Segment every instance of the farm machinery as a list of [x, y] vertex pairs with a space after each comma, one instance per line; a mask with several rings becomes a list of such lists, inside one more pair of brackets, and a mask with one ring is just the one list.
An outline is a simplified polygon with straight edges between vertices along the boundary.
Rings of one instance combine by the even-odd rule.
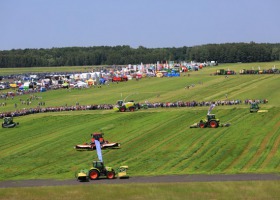
[[228, 70], [222, 69], [217, 69], [219, 70], [215, 70], [217, 71], [213, 74], [218, 75], [234, 75], [237, 73], [235, 71], [227, 69]]
[[119, 77], [115, 76], [112, 78], [112, 82], [119, 82], [128, 81], [128, 77], [127, 76], [123, 76]]
[[113, 179], [117, 176], [116, 175], [120, 178], [130, 178], [128, 177], [127, 172], [128, 166], [120, 166], [116, 171], [111, 167], [105, 166], [103, 162], [101, 146], [103, 141], [102, 133], [94, 133], [96, 134], [92, 134], [92, 140], [94, 141], [97, 154], [98, 158], [98, 161], [93, 161], [93, 165], [89, 170], [87, 169], [83, 169], [76, 173], [75, 175], [78, 181], [83, 181], [96, 180], [102, 177], [109, 179]]
[[2, 128], [12, 128], [18, 125], [20, 124], [18, 122], [14, 122], [13, 119], [13, 117], [4, 117], [2, 125]]
[[116, 104], [113, 109], [116, 111], [123, 112], [129, 111], [134, 112], [136, 110], [140, 109], [140, 105], [139, 104], [134, 102], [133, 100], [126, 102], [123, 100], [118, 100]]
[[93, 161], [93, 165], [89, 170], [87, 169], [83, 169], [79, 171], [76, 175], [77, 180], [79, 181], [83, 181], [96, 180], [100, 178], [115, 179], [116, 177], [121, 178], [129, 178], [128, 173], [127, 175], [128, 166], [120, 166], [116, 171], [111, 167], [105, 166], [103, 162], [99, 161]]
[[259, 103], [254, 102], [252, 104], [251, 102], [250, 109], [250, 113], [259, 113], [268, 112], [268, 110], [260, 110], [260, 108], [258, 104]]
[[216, 128], [220, 126], [221, 127], [227, 127], [231, 125], [229, 123], [223, 124], [220, 123], [220, 120], [215, 117], [215, 114], [207, 114], [207, 118], [205, 119], [201, 119], [200, 122], [196, 123], [195, 123], [189, 127], [192, 128], [205, 128], [207, 127], [212, 128]]
[[260, 107], [259, 108], [258, 103], [253, 102], [252, 104], [251, 102], [250, 109], [250, 113], [258, 112]]
[[101, 149], [113, 148], [120, 147], [120, 143], [112, 142], [110, 142], [106, 140], [105, 141], [103, 135], [105, 134], [101, 132], [97, 132], [90, 135], [92, 136], [91, 141], [89, 143], [79, 144], [74, 147], [77, 150], [94, 150], [96, 149], [95, 138], [97, 138], [98, 139], [100, 143]]

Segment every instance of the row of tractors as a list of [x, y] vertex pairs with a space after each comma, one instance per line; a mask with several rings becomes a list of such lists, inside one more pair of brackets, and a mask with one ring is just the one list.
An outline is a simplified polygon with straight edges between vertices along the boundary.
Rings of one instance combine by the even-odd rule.
[[[240, 76], [241, 75], [252, 74], [279, 74], [280, 72], [278, 69], [271, 69], [265, 70], [267, 69], [259, 70], [261, 69], [255, 70], [252, 69], [252, 70], [243, 69], [239, 71]], [[219, 69], [213, 74], [216, 75], [236, 75], [236, 72], [234, 70], [224, 69]]]

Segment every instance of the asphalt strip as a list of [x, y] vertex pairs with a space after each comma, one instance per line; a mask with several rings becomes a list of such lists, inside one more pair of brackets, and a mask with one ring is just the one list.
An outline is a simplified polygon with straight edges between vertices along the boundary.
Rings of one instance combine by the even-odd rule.
[[125, 179], [120, 179], [118, 178], [111, 180], [103, 178], [103, 179], [94, 180], [87, 182], [82, 182], [75, 180], [77, 179], [63, 180], [42, 179], [26, 180], [16, 180], [0, 181], [0, 188], [25, 187], [34, 187], [57, 186], [67, 186], [80, 185], [103, 184], [120, 184], [143, 183], [171, 183], [194, 182], [214, 182], [237, 181], [280, 181], [280, 174], [234, 174], [230, 175], [220, 174], [218, 175], [177, 175], [155, 176], [144, 177], [142, 176], [132, 177]]

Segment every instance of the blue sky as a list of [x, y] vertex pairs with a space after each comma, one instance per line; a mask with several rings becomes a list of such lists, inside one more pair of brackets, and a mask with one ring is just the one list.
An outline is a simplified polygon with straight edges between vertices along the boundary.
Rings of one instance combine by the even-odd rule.
[[273, 43], [280, 43], [280, 0], [274, 0], [0, 0], [0, 50], [35, 48], [69, 47], [76, 46], [82, 47], [97, 46], [107, 46], [128, 45], [134, 48], [141, 46], [149, 48], [192, 46], [213, 43], [242, 42]]

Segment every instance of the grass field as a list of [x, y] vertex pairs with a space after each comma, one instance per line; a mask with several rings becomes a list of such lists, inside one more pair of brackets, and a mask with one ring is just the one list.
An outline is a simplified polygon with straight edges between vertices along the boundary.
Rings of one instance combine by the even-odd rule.
[[[29, 98], [29, 95], [21, 96], [6, 100], [7, 106], [0, 107], [1, 112], [15, 110], [14, 103], [18, 104], [17, 109], [36, 107], [39, 101], [44, 101], [49, 106], [75, 105], [78, 101], [80, 105], [109, 103], [113, 104], [119, 99], [127, 97], [138, 102], [148, 102], [202, 101], [225, 100], [226, 96], [230, 99], [268, 99], [269, 103], [260, 105], [262, 109], [269, 110], [265, 113], [249, 113], [249, 106], [244, 104], [228, 106], [216, 106], [212, 112], [224, 123], [231, 123], [231, 127], [212, 129], [189, 129], [190, 125], [206, 117], [208, 107], [180, 108], [161, 108], [142, 110], [131, 113], [117, 113], [111, 110], [79, 111], [52, 113], [44, 113], [15, 118], [15, 122], [20, 122], [20, 126], [13, 129], [2, 129], [0, 136], [0, 180], [47, 179], [72, 179], [77, 170], [90, 167], [92, 160], [97, 159], [95, 151], [78, 152], [73, 149], [74, 145], [89, 141], [91, 133], [102, 129], [107, 140], [121, 143], [121, 149], [103, 150], [103, 158], [106, 164], [115, 168], [121, 165], [128, 165], [130, 176], [147, 176], [167, 174], [223, 174], [246, 173], [280, 173], [280, 108], [279, 103], [280, 95], [278, 91], [280, 80], [280, 75], [234, 75], [230, 77], [209, 75], [221, 68], [229, 68], [238, 72], [241, 68], [250, 69], [259, 66], [268, 69], [274, 66], [279, 67], [279, 63], [270, 63], [233, 64], [206, 68], [197, 72], [190, 72], [190, 76], [185, 76], [169, 78], [146, 78], [139, 81], [132, 80], [126, 83], [114, 84], [100, 88], [93, 88], [77, 90], [56, 90], [44, 93], [34, 94], [40, 96], [40, 100], [34, 100], [30, 106], [19, 104], [19, 98]], [[272, 185], [272, 191], [279, 183], [254, 183], [262, 195], [268, 195], [266, 185]], [[202, 198], [215, 198], [211, 193], [198, 191], [193, 194], [194, 189], [190, 188], [190, 195], [195, 195]], [[196, 184], [176, 184], [168, 194], [174, 193], [181, 188]], [[238, 191], [240, 187], [250, 190], [246, 184], [236, 183], [232, 190]], [[114, 191], [125, 190], [127, 186], [107, 186]], [[155, 186], [155, 191], [165, 191], [165, 185]], [[212, 191], [219, 190], [209, 185], [205, 188]], [[231, 197], [227, 189], [221, 189], [221, 193], [226, 193]], [[160, 199], [182, 199], [174, 196], [169, 198], [157, 198]], [[251, 195], [247, 197], [255, 199], [263, 197]], [[223, 183], [212, 186], [222, 188]], [[195, 86], [188, 89], [184, 87], [192, 84]], [[138, 198], [143, 199], [150, 196], [143, 195]], [[32, 190], [35, 196], [38, 189]], [[29, 190], [21, 189], [24, 194]], [[144, 187], [147, 191], [149, 186], [138, 186]], [[267, 199], [272, 196], [262, 196]], [[76, 188], [79, 192], [84, 189]], [[5, 195], [6, 189], [1, 191]], [[137, 189], [132, 190], [137, 194]], [[200, 187], [204, 187], [200, 182]], [[113, 187], [122, 187], [117, 189]]]
[[4, 199], [15, 200], [19, 199], [24, 200], [36, 199], [45, 200], [53, 199], [66, 200], [71, 199], [75, 200], [86, 199], [95, 199], [99, 200], [108, 199], [114, 199], [118, 200], [129, 199], [154, 199], [161, 200], [170, 199], [174, 200], [189, 199], [199, 200], [204, 199], [230, 199], [234, 200], [247, 199], [279, 199], [280, 194], [279, 189], [280, 185], [280, 181], [259, 181], [249, 182], [235, 182], [185, 183], [178, 183], [168, 184], [164, 183], [152, 184], [154, 183], [140, 184], [99, 185], [95, 184], [94, 185], [76, 186], [74, 187], [70, 186], [25, 188], [21, 188], [13, 189], [15, 188], [0, 189], [0, 200]]

